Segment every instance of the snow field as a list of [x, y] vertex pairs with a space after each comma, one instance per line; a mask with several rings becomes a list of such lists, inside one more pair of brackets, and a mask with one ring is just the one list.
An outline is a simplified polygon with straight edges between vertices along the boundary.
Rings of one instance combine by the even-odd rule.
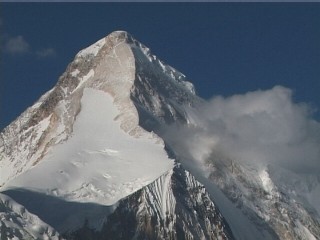
[[4, 189], [20, 188], [26, 188], [56, 196], [70, 201], [99, 203], [105, 205], [112, 205], [122, 198], [132, 193], [151, 182], [173, 167], [174, 161], [168, 158], [163, 145], [151, 133], [147, 133], [137, 138], [126, 134], [120, 127], [120, 123], [115, 120], [119, 112], [113, 103], [113, 98], [108, 94], [99, 90], [85, 88], [81, 102], [81, 110], [75, 122], [73, 134], [67, 142], [53, 147], [49, 153], [36, 167], [32, 168], [9, 183]]

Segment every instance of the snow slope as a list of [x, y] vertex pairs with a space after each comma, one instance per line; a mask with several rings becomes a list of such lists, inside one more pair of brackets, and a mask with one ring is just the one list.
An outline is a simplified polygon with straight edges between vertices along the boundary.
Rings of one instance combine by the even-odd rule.
[[4, 186], [3, 190], [18, 188], [25, 188], [60, 197], [69, 201], [88, 202], [93, 202], [105, 205], [112, 205], [122, 198], [132, 193], [153, 181], [165, 172], [173, 167], [173, 160], [169, 159], [164, 149], [164, 144], [154, 134], [146, 132], [138, 138], [126, 134], [120, 127], [120, 123], [116, 120], [119, 112], [113, 103], [113, 99], [109, 94], [99, 90], [85, 88], [81, 100], [81, 110], [75, 122], [72, 135], [67, 142], [54, 146], [36, 167], [30, 169]]

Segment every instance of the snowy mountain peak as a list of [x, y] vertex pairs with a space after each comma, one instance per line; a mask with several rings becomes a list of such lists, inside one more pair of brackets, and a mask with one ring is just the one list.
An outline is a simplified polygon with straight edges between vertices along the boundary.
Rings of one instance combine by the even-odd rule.
[[118, 31], [114, 31], [107, 36], [107, 38], [111, 38], [114, 39], [115, 42], [124, 41], [129, 42], [133, 42], [134, 40], [134, 39], [131, 34], [125, 31], [121, 30], [116, 30]]
[[[56, 86], [44, 95], [1, 133], [0, 144], [1, 157], [0, 166], [0, 184], [2, 189], [27, 188], [74, 201], [87, 202], [97, 202], [110, 205], [127, 195], [148, 184], [173, 167], [174, 163], [165, 150], [163, 140], [154, 133], [160, 125], [178, 121], [187, 122], [184, 105], [190, 106], [200, 100], [195, 96], [192, 84], [186, 81], [184, 75], [152, 55], [149, 49], [125, 32], [116, 31], [79, 52], [73, 62], [69, 64], [65, 73], [60, 77]], [[119, 171], [124, 166], [131, 168], [133, 173]], [[41, 183], [35, 180], [40, 177], [44, 179]], [[111, 163], [105, 159], [112, 159]]]
[[[32, 106], [0, 133], [0, 190], [23, 205], [27, 205], [31, 212], [37, 212], [42, 218], [61, 232], [80, 227], [83, 220], [88, 218], [95, 227], [101, 226], [101, 214], [109, 214], [117, 205], [118, 201], [159, 179], [174, 168], [176, 162], [169, 157], [163, 140], [155, 133], [162, 124], [168, 124], [176, 121], [187, 122], [184, 106], [190, 106], [200, 101], [195, 95], [193, 85], [186, 81], [186, 77], [151, 54], [150, 50], [124, 31], [116, 31], [79, 52], [68, 66], [64, 74], [60, 77], [56, 86], [45, 94]], [[64, 209], [68, 201], [75, 204], [67, 218], [58, 211], [57, 215], [47, 211], [47, 203], [52, 203]], [[161, 213], [160, 217], [164, 219], [169, 208], [165, 202], [166, 188], [157, 190], [161, 197]], [[94, 212], [79, 211], [81, 204], [96, 204]], [[28, 205], [32, 200], [41, 201], [40, 205]], [[77, 221], [69, 220], [77, 217]]]
[[101, 49], [102, 47], [112, 48], [121, 43], [127, 42], [131, 42], [134, 40], [133, 39], [130, 34], [124, 31], [114, 31], [104, 38], [101, 39], [95, 43], [88, 47], [80, 51], [76, 56], [79, 57], [87, 57], [91, 55], [96, 56]]
[[[196, 96], [193, 85], [187, 81], [186, 76], [157, 58], [148, 48], [124, 31], [116, 31], [79, 52], [59, 79], [55, 87], [46, 93], [32, 106], [0, 133], [0, 218], [0, 228], [8, 237], [14, 233], [7, 226], [14, 226], [19, 236], [34, 238], [43, 236], [53, 240], [62, 235], [69, 239], [210, 239], [214, 238], [231, 239], [316, 239], [320, 234], [316, 203], [319, 195], [319, 181], [312, 180], [314, 192], [306, 191], [311, 185], [301, 177], [294, 183], [286, 183], [282, 180], [284, 171], [270, 167], [258, 169], [232, 159], [226, 159], [210, 148], [206, 157], [194, 156], [195, 160], [204, 161], [205, 175], [201, 171], [179, 145], [177, 136], [173, 141], [161, 130], [179, 126], [189, 130], [197, 126], [196, 109], [205, 101]], [[203, 147], [208, 141], [200, 136], [196, 143], [187, 146]], [[34, 230], [29, 227], [35, 222], [39, 228]], [[129, 226], [120, 230], [119, 226]], [[304, 192], [311, 193], [303, 197]]]

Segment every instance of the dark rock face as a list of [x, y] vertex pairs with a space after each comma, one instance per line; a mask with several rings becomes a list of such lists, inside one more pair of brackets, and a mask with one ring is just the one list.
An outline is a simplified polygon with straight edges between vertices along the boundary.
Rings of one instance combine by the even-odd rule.
[[193, 176], [178, 165], [172, 170], [172, 174], [168, 183], [168, 191], [165, 197], [169, 198], [165, 203], [171, 205], [165, 213], [161, 212], [161, 205], [165, 204], [162, 197], [160, 200], [157, 193], [160, 182], [164, 183], [162, 177], [121, 201], [115, 211], [109, 215], [101, 230], [97, 230], [90, 227], [88, 222], [86, 221], [81, 229], [65, 235], [66, 239], [75, 240], [89, 239], [96, 240], [104, 240], [119, 239], [123, 240], [136, 239], [164, 239], [169, 240], [192, 239], [234, 239], [231, 231], [228, 225], [211, 199], [203, 186], [195, 180]]
[[139, 125], [148, 130], [157, 132], [157, 128], [162, 124], [187, 123], [187, 118], [184, 107], [189, 106], [193, 106], [202, 101], [195, 93], [194, 86], [189, 82], [187, 80], [185, 75], [168, 65], [167, 65], [155, 56], [151, 54], [150, 49], [137, 41], [131, 39], [130, 42], [132, 52], [134, 56], [135, 66], [135, 77], [134, 86], [131, 90], [131, 99], [139, 113]]
[[[187, 171], [177, 171], [174, 179], [173, 190], [176, 199], [182, 199], [182, 201], [177, 202], [176, 209], [177, 223], [176, 221], [177, 235], [177, 239], [194, 239], [190, 236], [199, 236], [204, 235], [205, 239], [233, 239], [231, 231], [228, 225], [211, 199], [203, 185], [199, 184]], [[185, 179], [191, 179], [193, 187], [191, 189]]]

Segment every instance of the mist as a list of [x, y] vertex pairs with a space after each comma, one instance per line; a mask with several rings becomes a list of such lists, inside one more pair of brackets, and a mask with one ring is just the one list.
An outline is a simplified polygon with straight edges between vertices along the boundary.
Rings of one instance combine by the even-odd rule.
[[236, 161], [250, 163], [263, 167], [269, 164], [275, 164], [298, 173], [320, 173], [320, 123], [312, 118], [313, 109], [305, 103], [295, 103], [292, 98], [293, 91], [280, 85], [265, 91], [260, 90], [240, 95], [235, 95], [227, 98], [219, 96], [215, 97], [196, 109], [188, 109], [187, 114], [191, 124], [170, 126], [163, 131], [164, 138], [181, 158], [188, 164], [206, 170], [205, 161], [213, 154], [218, 155], [222, 158], [229, 159]]

